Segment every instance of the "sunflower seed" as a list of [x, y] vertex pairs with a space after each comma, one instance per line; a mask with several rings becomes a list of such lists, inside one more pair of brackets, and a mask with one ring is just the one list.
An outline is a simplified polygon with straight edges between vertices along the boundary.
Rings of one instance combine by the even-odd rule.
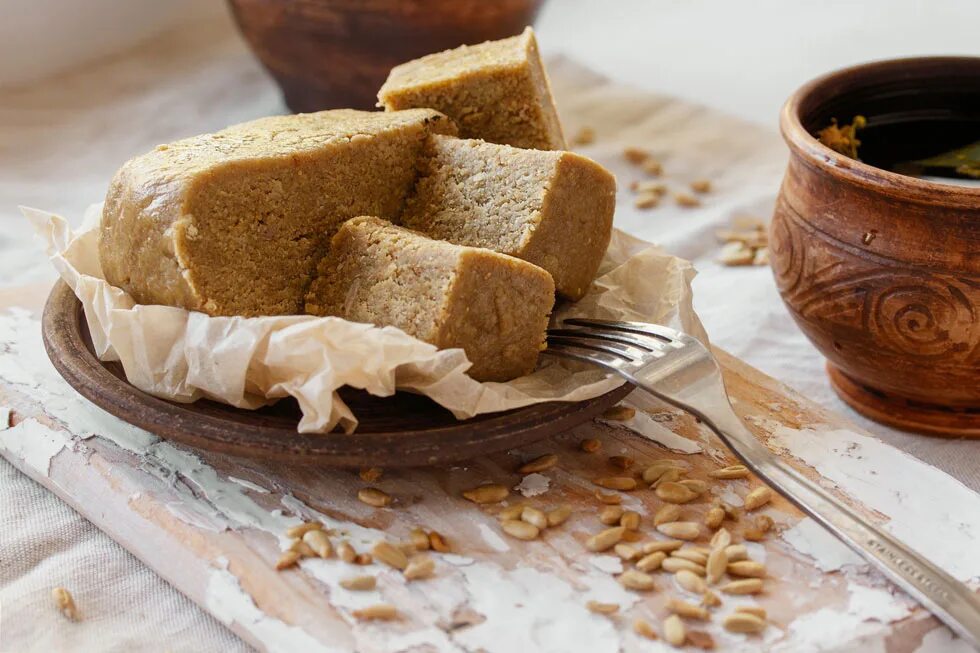
[[727, 565], [727, 572], [733, 576], [757, 578], [765, 577], [766, 573], [766, 569], [764, 565], [756, 561], [748, 560], [732, 562]]
[[678, 206], [690, 208], [700, 206], [700, 200], [696, 197], [686, 193], [675, 193], [674, 197], [675, 201]]
[[410, 542], [417, 551], [422, 551], [430, 549], [430, 544], [428, 536], [422, 528], [414, 528], [410, 533]]
[[610, 525], [610, 526], [618, 524], [625, 510], [621, 506], [615, 505], [604, 507], [600, 512], [599, 517], [600, 522], [606, 525]]
[[735, 562], [748, 559], [747, 546], [740, 544], [733, 544], [725, 547], [726, 554], [729, 562]]
[[671, 557], [688, 560], [700, 565], [705, 565], [709, 555], [691, 548], [682, 548], [671, 553]]
[[706, 565], [706, 579], [709, 584], [715, 584], [721, 580], [728, 566], [728, 560], [724, 546], [713, 550], [709, 556]]
[[522, 474], [526, 474], [544, 471], [553, 467], [558, 463], [558, 457], [555, 453], [546, 454], [526, 463], [519, 468], [518, 472]]
[[654, 515], [654, 525], [658, 526], [662, 524], [677, 521], [680, 519], [682, 513], [681, 509], [678, 505], [668, 503], [661, 507]]
[[639, 635], [648, 639], [654, 640], [658, 639], [658, 635], [652, 626], [647, 621], [638, 618], [634, 621], [633, 626], [634, 632]]
[[549, 527], [559, 526], [567, 520], [571, 514], [571, 507], [566, 505], [557, 508], [547, 513], [547, 522]]
[[764, 533], [769, 531], [774, 526], [774, 520], [768, 515], [757, 515], [753, 521], [754, 527], [758, 530]]
[[286, 530], [286, 535], [291, 538], [302, 538], [305, 533], [312, 530], [321, 530], [323, 525], [318, 522], [304, 522], [304, 523], [291, 527]]
[[709, 193], [711, 190], [711, 184], [710, 180], [704, 179], [701, 179], [691, 182], [689, 186], [693, 192], [701, 194]]
[[415, 580], [427, 578], [433, 575], [435, 566], [432, 558], [423, 555], [421, 556], [416, 556], [409, 560], [408, 564], [403, 571], [403, 575], [406, 580]]
[[317, 557], [316, 553], [309, 544], [301, 539], [297, 539], [292, 541], [287, 550], [294, 551], [300, 554], [301, 557]]
[[321, 530], [311, 530], [304, 534], [303, 540], [312, 550], [315, 554], [321, 558], [330, 558], [333, 552], [330, 540], [326, 533]]
[[357, 576], [341, 580], [339, 584], [345, 589], [353, 591], [364, 591], [376, 589], [376, 578], [373, 576], [365, 575], [363, 576]]
[[620, 520], [620, 525], [631, 531], [637, 531], [640, 525], [641, 517], [639, 513], [634, 511], [625, 511]]
[[602, 415], [602, 419], [613, 421], [626, 421], [633, 418], [635, 415], [635, 409], [631, 407], [622, 405], [617, 405], [606, 410]]
[[348, 542], [344, 541], [337, 546], [337, 552], [340, 559], [348, 563], [354, 563], [356, 558], [357, 554], [353, 547]]
[[631, 457], [618, 455], [609, 457], [609, 464], [623, 471], [627, 470], [634, 464], [635, 460]]
[[528, 541], [536, 539], [540, 535], [540, 530], [537, 526], [521, 520], [504, 520], [501, 525], [504, 532], [517, 539]]
[[383, 469], [379, 467], [372, 467], [368, 468], [364, 468], [359, 471], [359, 477], [364, 481], [370, 483], [376, 482], [383, 474]]
[[649, 174], [656, 177], [661, 175], [663, 171], [663, 167], [661, 163], [652, 159], [648, 159], [642, 163], [642, 169]]
[[714, 478], [727, 480], [745, 478], [749, 476], [749, 470], [743, 465], [732, 465], [708, 472], [708, 476]]
[[373, 558], [371, 554], [367, 553], [358, 553], [353, 560], [354, 564], [364, 566], [369, 565], [373, 563]]
[[650, 575], [634, 569], [623, 571], [617, 578], [619, 582], [626, 588], [638, 591], [649, 591], [654, 589], [655, 585], [653, 579]]
[[637, 484], [635, 479], [628, 477], [603, 477], [594, 480], [593, 482], [597, 485], [606, 489], [630, 491], [636, 488]]
[[430, 546], [432, 550], [441, 553], [448, 553], [451, 549], [445, 537], [438, 532], [430, 530], [429, 535]]
[[302, 556], [298, 551], [292, 550], [287, 550], [281, 554], [275, 565], [275, 570], [282, 570], [296, 565]]
[[622, 560], [629, 561], [633, 560], [639, 556], [639, 551], [633, 546], [623, 543], [619, 543], [614, 546], [614, 551]]
[[475, 503], [480, 504], [496, 503], [505, 500], [509, 494], [508, 488], [502, 485], [496, 484], [488, 484], [467, 490], [462, 493], [465, 498]]
[[692, 561], [671, 556], [665, 559], [661, 565], [662, 570], [672, 573], [675, 573], [684, 570], [694, 573], [700, 576], [704, 576], [706, 571], [704, 566]]
[[707, 527], [711, 529], [716, 529], [720, 527], [723, 522], [725, 517], [725, 513], [723, 509], [719, 507], [712, 507], [707, 512], [705, 516], [704, 522]]
[[723, 627], [730, 632], [743, 633], [758, 633], [762, 631], [766, 628], [766, 621], [753, 614], [745, 612], [735, 612], [726, 616], [723, 621]]
[[664, 483], [671, 483], [676, 482], [681, 479], [681, 478], [685, 472], [683, 469], [676, 467], [668, 469], [655, 481], [650, 486], [655, 489]]
[[607, 529], [589, 538], [586, 542], [586, 546], [590, 551], [597, 552], [605, 551], [612, 547], [620, 541], [626, 529], [621, 526]]
[[705, 590], [701, 600], [701, 604], [707, 607], [717, 607], [722, 603], [720, 598], [713, 591], [709, 590]]
[[731, 544], [731, 534], [727, 529], [721, 528], [713, 535], [709, 543], [710, 550], [720, 549], [719, 548], [723, 549], [727, 547]]
[[59, 611], [68, 619], [76, 622], [80, 620], [79, 612], [70, 591], [63, 587], [56, 587], [52, 589], [51, 595]]
[[703, 620], [709, 620], [709, 612], [704, 608], [676, 598], [671, 598], [666, 602], [665, 606], [667, 610], [682, 617]]
[[357, 496], [360, 501], [374, 507], [384, 507], [389, 506], [392, 500], [391, 496], [379, 489], [372, 487], [367, 487], [359, 490]]
[[765, 532], [754, 527], [748, 527], [743, 532], [743, 540], [755, 542], [764, 540], [767, 537]]
[[525, 507], [525, 503], [521, 503], [503, 508], [497, 515], [497, 518], [502, 521], [509, 520], [520, 519]]
[[521, 520], [535, 526], [540, 530], [547, 528], [548, 524], [547, 517], [544, 512], [539, 509], [530, 506], [526, 506], [521, 513]]
[[674, 646], [682, 646], [686, 639], [686, 629], [683, 622], [679, 616], [675, 614], [664, 620], [663, 624], [664, 640]]
[[759, 486], [747, 494], [744, 500], [744, 506], [745, 510], [749, 511], [757, 509], [769, 502], [772, 496], [772, 491], [766, 486]]
[[684, 589], [695, 594], [703, 594], [707, 589], [704, 581], [700, 575], [686, 569], [682, 569], [673, 576], [677, 583]]
[[642, 477], [645, 483], [652, 483], [656, 481], [669, 469], [674, 468], [674, 461], [670, 460], [662, 460], [648, 466], [643, 472]]
[[705, 481], [698, 479], [684, 479], [677, 482], [693, 491], [698, 495], [704, 494], [708, 489], [708, 485]]
[[636, 567], [638, 570], [646, 573], [660, 569], [663, 562], [667, 557], [667, 554], [663, 551], [655, 551], [644, 556], [636, 562]]
[[736, 595], [755, 594], [761, 592], [763, 588], [763, 581], [758, 578], [748, 578], [730, 582], [718, 588], [724, 593]]
[[399, 617], [397, 609], [394, 606], [386, 604], [379, 604], [353, 610], [351, 614], [355, 618], [359, 620], [393, 620]]
[[700, 525], [694, 522], [669, 522], [657, 526], [658, 531], [669, 537], [684, 540], [695, 540], [700, 534]]
[[621, 495], [613, 493], [605, 493], [600, 490], [596, 490], [594, 494], [595, 498], [605, 505], [618, 505], [621, 503], [622, 499]]
[[705, 650], [713, 650], [715, 647], [715, 642], [711, 635], [703, 631], [699, 631], [689, 630], [687, 634], [687, 643], [692, 646]]
[[582, 451], [589, 453], [593, 453], [597, 451], [601, 448], [601, 441], [597, 439], [593, 438], [589, 438], [581, 441], [579, 446]]
[[763, 607], [756, 605], [744, 605], [742, 606], [737, 606], [735, 609], [736, 612], [742, 612], [754, 615], [764, 620], [767, 618], [767, 612]]
[[382, 539], [372, 547], [372, 556], [387, 565], [400, 570], [404, 570], [408, 566], [408, 561], [407, 557], [403, 551], [386, 541]]
[[623, 152], [624, 158], [629, 162], [635, 164], [641, 164], [648, 159], [650, 155], [646, 150], [639, 148], [630, 146], [625, 148]]
[[613, 614], [617, 612], [620, 606], [614, 603], [603, 603], [591, 600], [586, 603], [587, 609], [591, 612], [599, 614]]
[[646, 543], [643, 547], [643, 553], [648, 554], [656, 552], [670, 552], [679, 548], [684, 544], [681, 540], [659, 540]]
[[683, 485], [677, 482], [668, 482], [659, 483], [654, 493], [662, 500], [671, 503], [680, 504], [689, 502], [699, 497], [698, 493]]

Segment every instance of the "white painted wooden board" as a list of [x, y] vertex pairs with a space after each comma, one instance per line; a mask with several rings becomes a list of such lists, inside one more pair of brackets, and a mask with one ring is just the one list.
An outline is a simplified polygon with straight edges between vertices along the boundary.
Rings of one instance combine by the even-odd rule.
[[[181, 449], [124, 424], [90, 405], [60, 380], [43, 355], [37, 318], [22, 310], [0, 316], [0, 404], [11, 410], [11, 426], [0, 432], [0, 453], [61, 497], [260, 651], [388, 651], [411, 650], [490, 651], [647, 651], [669, 646], [640, 638], [631, 631], [634, 618], [646, 618], [660, 632], [664, 600], [673, 596], [693, 600], [664, 573], [657, 574], [657, 591], [641, 594], [622, 589], [614, 578], [622, 563], [613, 556], [587, 553], [583, 540], [600, 529], [591, 478], [617, 473], [607, 462], [608, 455], [629, 455], [643, 465], [666, 456], [679, 460], [696, 479], [729, 460], [716, 442], [690, 418], [651, 403], [625, 426], [591, 423], [552, 441], [446, 468], [387, 472], [376, 484], [397, 498], [391, 508], [376, 509], [356, 501], [356, 490], [366, 484], [351, 470], [289, 468]], [[753, 558], [765, 561], [769, 571], [765, 593], [756, 598], [725, 597], [709, 623], [688, 622], [690, 628], [710, 633], [720, 650], [879, 650], [894, 653], [954, 650], [948, 631], [782, 500], [763, 510], [777, 521], [776, 531], [763, 543], [750, 545]], [[956, 481], [828, 415], [774, 381], [722, 353], [736, 407], [757, 434], [809, 476], [821, 479], [868, 517], [879, 521], [962, 579], [976, 579], [979, 563], [967, 554], [980, 534], [980, 499]], [[274, 571], [287, 527], [310, 517], [320, 519], [363, 551], [382, 538], [402, 541], [416, 525], [440, 531], [451, 541], [452, 554], [436, 554], [436, 576], [406, 584], [398, 573], [381, 566], [355, 567], [336, 560], [306, 560], [300, 570]], [[530, 544], [504, 536], [494, 515], [501, 506], [478, 507], [460, 498], [461, 490], [489, 481], [515, 486], [548, 489], [527, 499], [514, 491], [509, 499], [547, 508], [568, 503], [575, 510], [569, 521]], [[756, 602], [768, 609], [771, 625], [761, 637], [734, 635], [720, 629], [721, 618], [737, 605]], [[404, 618], [394, 623], [362, 623], [352, 619], [350, 610], [381, 601], [397, 605]], [[624, 505], [643, 514], [645, 540], [657, 539], [650, 520], [661, 502], [647, 489], [625, 494]], [[523, 460], [548, 452], [559, 454], [558, 466], [526, 480], [514, 470]], [[378, 591], [355, 594], [337, 586], [340, 578], [363, 573], [378, 575]], [[753, 481], [712, 482], [718, 496], [737, 504]], [[609, 617], [588, 613], [588, 600], [619, 603], [620, 615]], [[599, 437], [603, 443], [602, 454], [584, 454], [576, 446], [583, 437]], [[687, 518], [698, 520], [708, 505], [703, 500], [683, 507]], [[7, 296], [7, 306], [33, 302]], [[739, 540], [742, 525], [726, 523]], [[658, 440], [692, 453], [668, 450]]]

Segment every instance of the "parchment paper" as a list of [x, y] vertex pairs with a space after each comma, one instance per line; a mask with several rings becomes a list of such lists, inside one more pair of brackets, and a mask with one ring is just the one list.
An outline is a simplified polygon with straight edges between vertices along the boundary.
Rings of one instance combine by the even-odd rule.
[[[479, 383], [465, 374], [470, 364], [462, 349], [440, 350], [393, 327], [382, 328], [332, 317], [284, 316], [250, 318], [212, 316], [175, 307], [136, 304], [126, 292], [105, 282], [98, 257], [98, 226], [101, 204], [89, 207], [81, 228], [74, 232], [63, 217], [23, 206], [21, 211], [33, 224], [55, 269], [82, 302], [97, 354], [104, 361], [120, 361], [130, 383], [149, 394], [182, 403], [205, 397], [252, 410], [289, 395], [297, 399], [304, 415], [297, 428], [301, 432], [328, 432], [338, 425], [347, 433], [354, 431], [358, 419], [336, 393], [345, 384], [379, 396], [389, 396], [399, 389], [423, 393], [461, 418], [555, 400], [576, 401], [598, 396], [622, 383], [596, 369], [543, 355], [536, 372], [506, 383]], [[593, 287], [580, 302], [558, 305], [552, 319], [581, 316], [654, 322], [678, 328], [707, 341], [693, 308], [690, 284], [695, 273], [690, 263], [667, 254], [649, 243], [616, 230]]]

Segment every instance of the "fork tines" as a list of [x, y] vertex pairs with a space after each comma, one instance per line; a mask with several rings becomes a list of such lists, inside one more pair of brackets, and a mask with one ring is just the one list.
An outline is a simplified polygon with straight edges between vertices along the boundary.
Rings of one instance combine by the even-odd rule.
[[614, 365], [617, 361], [632, 362], [661, 358], [670, 351], [685, 346], [680, 338], [683, 334], [666, 327], [636, 322], [608, 321], [573, 318], [564, 320], [563, 324], [579, 328], [548, 329], [548, 347], [555, 353], [561, 353], [575, 358]]

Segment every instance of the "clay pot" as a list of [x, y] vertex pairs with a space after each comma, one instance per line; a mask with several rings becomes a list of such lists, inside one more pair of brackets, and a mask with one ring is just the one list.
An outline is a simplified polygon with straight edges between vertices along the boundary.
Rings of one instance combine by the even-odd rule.
[[545, 0], [229, 0], [239, 28], [257, 56], [279, 84], [289, 108], [296, 113], [333, 108], [374, 109], [377, 92], [393, 66], [431, 52], [517, 35], [533, 21]]
[[933, 57], [879, 62], [838, 71], [810, 82], [792, 96], [781, 111], [781, 131], [792, 153], [770, 228], [772, 266], [780, 294], [798, 325], [828, 360], [828, 369], [835, 391], [855, 409], [873, 419], [908, 430], [954, 436], [980, 436], [980, 188], [932, 182], [886, 171], [844, 156], [820, 144], [813, 134], [835, 117], [847, 122], [856, 112], [869, 116], [884, 112], [959, 108], [980, 118], [980, 58]]

